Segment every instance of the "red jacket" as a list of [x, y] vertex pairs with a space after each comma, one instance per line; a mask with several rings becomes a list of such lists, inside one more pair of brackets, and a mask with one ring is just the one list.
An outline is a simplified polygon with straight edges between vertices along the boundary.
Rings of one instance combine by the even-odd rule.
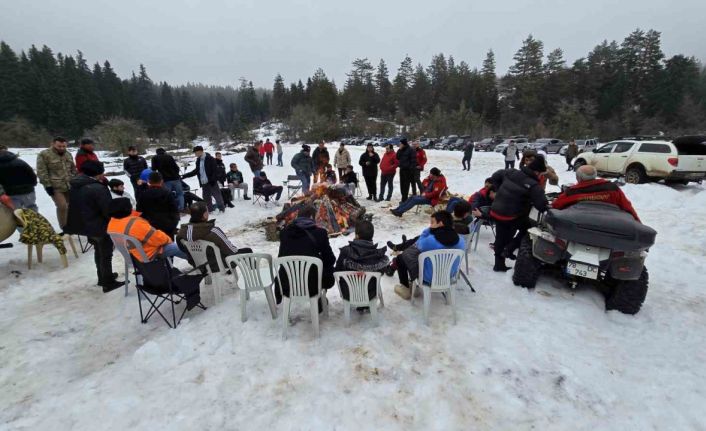
[[582, 182], [571, 187], [559, 195], [552, 203], [552, 207], [556, 209], [562, 209], [582, 201], [593, 201], [604, 202], [616, 205], [623, 210], [630, 213], [638, 222], [640, 220], [631, 203], [622, 191], [617, 184], [600, 178], [598, 179]]
[[81, 167], [84, 162], [90, 160], [95, 161], [99, 161], [98, 156], [93, 152], [88, 152], [80, 148], [75, 157], [75, 163], [77, 171], [81, 173], [82, 171]]
[[267, 142], [263, 144], [262, 148], [263, 148], [265, 153], [273, 153], [274, 151], [274, 144], [271, 142]]
[[416, 151], [416, 157], [417, 165], [423, 170], [426, 163], [427, 163], [427, 159], [426, 154], [424, 150], [420, 148], [419, 147]]
[[431, 201], [431, 205], [434, 206], [438, 204], [442, 193], [446, 190], [447, 186], [445, 177], [442, 175], [433, 180], [428, 176], [422, 183], [424, 191], [423, 196]]
[[264, 144], [261, 144], [259, 150], [259, 154], [260, 156], [264, 156], [265, 155], [265, 151]]
[[396, 154], [393, 150], [392, 152], [385, 152], [380, 163], [380, 167], [381, 175], [394, 175], [399, 165], [399, 161], [397, 159]]

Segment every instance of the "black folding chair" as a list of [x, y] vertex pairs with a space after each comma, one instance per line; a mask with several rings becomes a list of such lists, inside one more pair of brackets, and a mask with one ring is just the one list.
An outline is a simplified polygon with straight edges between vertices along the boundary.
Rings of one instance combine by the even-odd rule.
[[283, 181], [283, 184], [286, 185], [288, 198], [290, 198], [294, 196], [301, 191], [302, 187], [302, 183], [300, 178], [296, 175], [288, 175], [287, 180]]
[[89, 241], [88, 243], [88, 239], [86, 236], [86, 242], [84, 243], [81, 238], [81, 235], [77, 235], [80, 247], [82, 254], [84, 254], [88, 252], [93, 246]]
[[[141, 320], [144, 325], [156, 313], [160, 315], [170, 328], [175, 329], [183, 317], [186, 311], [198, 307], [207, 310], [200, 301], [200, 282], [204, 277], [203, 272], [193, 276], [191, 273], [204, 270], [203, 266], [197, 267], [186, 273], [183, 273], [177, 269], [172, 267], [168, 260], [164, 258], [158, 258], [148, 262], [141, 262], [133, 257], [132, 261], [136, 271], [138, 283], [136, 284]], [[171, 320], [159, 309], [165, 302], [169, 302], [171, 309]], [[187, 304], [177, 321], [175, 305], [180, 304], [184, 299]], [[144, 298], [151, 304], [145, 314], [140, 297]]]

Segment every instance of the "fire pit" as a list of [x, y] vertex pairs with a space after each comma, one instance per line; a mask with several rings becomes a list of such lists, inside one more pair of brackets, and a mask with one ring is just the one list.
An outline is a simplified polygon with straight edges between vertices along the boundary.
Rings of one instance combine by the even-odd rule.
[[312, 205], [316, 210], [315, 220], [317, 225], [327, 230], [329, 236], [335, 236], [348, 232], [365, 213], [365, 208], [359, 205], [353, 196], [349, 194], [344, 187], [325, 184], [314, 184], [311, 191], [303, 196], [293, 198], [276, 217], [278, 229], [282, 229], [295, 219], [300, 209], [306, 205]]

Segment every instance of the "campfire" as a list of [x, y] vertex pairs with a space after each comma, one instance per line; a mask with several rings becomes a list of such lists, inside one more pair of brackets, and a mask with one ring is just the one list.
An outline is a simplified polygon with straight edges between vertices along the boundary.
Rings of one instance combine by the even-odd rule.
[[304, 205], [312, 205], [316, 210], [315, 220], [317, 225], [327, 230], [330, 236], [346, 233], [353, 227], [358, 219], [365, 213], [365, 209], [342, 187], [322, 183], [313, 185], [309, 193], [303, 196], [293, 198], [276, 217], [278, 229], [282, 229], [296, 218], [299, 211]]

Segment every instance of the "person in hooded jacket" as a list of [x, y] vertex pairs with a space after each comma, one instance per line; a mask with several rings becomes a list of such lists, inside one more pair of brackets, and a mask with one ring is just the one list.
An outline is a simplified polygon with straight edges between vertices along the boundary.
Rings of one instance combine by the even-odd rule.
[[546, 163], [543, 156], [537, 156], [530, 164], [523, 166], [519, 170], [513, 169], [499, 170], [490, 177], [497, 191], [490, 210], [490, 216], [495, 220], [496, 230], [496, 237], [494, 245], [495, 263], [493, 270], [499, 272], [507, 271], [512, 268], [506, 266], [505, 257], [514, 258], [513, 252], [519, 245], [530, 226], [529, 213], [532, 206], [541, 212], [548, 208], [548, 202], [543, 188], [540, 182], [540, 176], [546, 172]]
[[[317, 257], [323, 261], [321, 289], [330, 289], [334, 284], [333, 272], [336, 259], [330, 245], [327, 231], [317, 226], [314, 219], [316, 212], [315, 208], [309, 204], [299, 210], [297, 218], [286, 227], [280, 234], [280, 241], [278, 257], [293, 256], [306, 256]], [[285, 270], [281, 267], [275, 288], [275, 295], [277, 299], [277, 303], [281, 302], [280, 287], [283, 296], [289, 297], [289, 282]], [[309, 272], [308, 285], [310, 296], [313, 297], [317, 295], [317, 271], [313, 270]], [[322, 312], [322, 305], [320, 301], [318, 310]]]
[[76, 168], [79, 173], [82, 172], [82, 164], [89, 160], [98, 162], [99, 160], [98, 156], [94, 153], [94, 141], [89, 138], [83, 138], [80, 142], [80, 146], [78, 151], [75, 156], [75, 162]]
[[[366, 220], [361, 220], [356, 223], [355, 230], [355, 238], [346, 246], [342, 247], [335, 265], [335, 271], [383, 272], [385, 268], [389, 265], [389, 260], [384, 247], [377, 249], [377, 244], [373, 243], [374, 227], [372, 223]], [[342, 279], [340, 285], [341, 292], [343, 299], [348, 300], [350, 298], [348, 284]], [[367, 290], [371, 299], [377, 297], [377, 287], [375, 281], [371, 280]]]
[[345, 143], [340, 143], [339, 149], [336, 152], [334, 156], [334, 167], [336, 167], [338, 171], [338, 177], [341, 178], [345, 173], [347, 166], [351, 164], [351, 157], [349, 151], [345, 147]]
[[143, 170], [149, 168], [144, 157], [138, 155], [138, 149], [134, 146], [130, 146], [128, 149], [128, 157], [123, 160], [123, 169], [128, 176], [132, 185], [135, 196], [137, 196], [138, 188], [138, 181]]
[[169, 191], [164, 187], [161, 175], [157, 172], [152, 172], [149, 177], [149, 184], [148, 189], [142, 192], [137, 200], [136, 210], [141, 213], [143, 218], [147, 220], [154, 227], [165, 233], [173, 240], [180, 217], [176, 204]]
[[400, 177], [401, 202], [405, 202], [408, 198], [410, 185], [414, 179], [415, 171], [417, 164], [417, 159], [415, 150], [410, 147], [406, 138], [402, 138], [400, 141], [400, 146], [396, 154], [398, 162]]
[[305, 144], [302, 147], [301, 151], [294, 156], [291, 161], [291, 165], [300, 181], [301, 181], [303, 194], [309, 192], [311, 183], [311, 177], [313, 169], [313, 161], [310, 155], [310, 149], [309, 145]]
[[91, 160], [83, 162], [82, 173], [74, 177], [70, 182], [69, 208], [67, 222], [63, 229], [65, 233], [86, 236], [94, 248], [94, 259], [96, 266], [99, 286], [103, 287], [103, 292], [108, 292], [124, 285], [124, 282], [116, 280], [117, 276], [112, 270], [113, 244], [107, 232], [107, 228], [110, 218], [110, 206], [113, 199], [108, 188], [103, 182], [105, 178], [103, 163]]
[[362, 171], [368, 193], [367, 200], [373, 200], [378, 201], [376, 185], [378, 166], [380, 162], [380, 156], [376, 153], [372, 144], [368, 144], [365, 151], [360, 157], [359, 164], [362, 168]]
[[[179, 167], [174, 158], [170, 155], [162, 148], [158, 148], [155, 155], [151, 160], [151, 170], [159, 172], [162, 176], [164, 183], [164, 187], [173, 194], [180, 212], [184, 211], [185, 205], [185, 190], [181, 179]], [[138, 187], [139, 190], [145, 187]], [[136, 196], [137, 198], [137, 189]]]
[[12, 204], [15, 209], [31, 209], [38, 213], [38, 208], [36, 204], [36, 197], [34, 189], [37, 184], [37, 176], [32, 168], [15, 154], [9, 151], [4, 146], [0, 146], [0, 185], [4, 189], [4, 193], [8, 196]]
[[505, 162], [505, 169], [511, 168], [515, 168], [515, 159], [520, 160], [520, 154], [518, 149], [514, 140], [511, 140], [507, 146], [502, 152]]
[[390, 201], [393, 193], [393, 182], [399, 163], [396, 156], [393, 145], [389, 144], [386, 148], [385, 152], [380, 163], [381, 180], [380, 185], [380, 192], [378, 200], [382, 201], [385, 194], [385, 190], [387, 187], [387, 194], [386, 201]]

